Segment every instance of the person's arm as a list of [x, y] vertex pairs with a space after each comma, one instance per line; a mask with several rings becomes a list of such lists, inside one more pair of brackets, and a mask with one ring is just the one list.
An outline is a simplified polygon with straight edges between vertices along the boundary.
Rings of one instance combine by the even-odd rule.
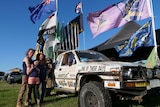
[[38, 72], [40, 75], [40, 70], [36, 65], [35, 68]]
[[26, 65], [26, 71], [27, 75], [29, 75], [33, 68], [33, 64], [30, 63], [27, 57], [25, 57], [24, 61]]
[[49, 63], [48, 66], [48, 73], [50, 73], [53, 67], [51, 63]]

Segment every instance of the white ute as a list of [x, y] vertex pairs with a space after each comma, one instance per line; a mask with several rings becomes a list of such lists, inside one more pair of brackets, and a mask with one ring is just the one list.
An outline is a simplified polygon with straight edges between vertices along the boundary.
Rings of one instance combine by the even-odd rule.
[[78, 101], [79, 107], [112, 107], [113, 101], [114, 98], [118, 98], [120, 100], [135, 100], [139, 102], [142, 102], [144, 96], [150, 93], [150, 91], [159, 91], [160, 83], [160, 71], [158, 67], [153, 69], [146, 69], [145, 65], [140, 64], [124, 62], [115, 61], [111, 61], [110, 59], [103, 55], [97, 52], [89, 50], [70, 50], [59, 54], [56, 60], [55, 68], [54, 72], [55, 78], [57, 85], [55, 89], [65, 92], [74, 93], [78, 93]]

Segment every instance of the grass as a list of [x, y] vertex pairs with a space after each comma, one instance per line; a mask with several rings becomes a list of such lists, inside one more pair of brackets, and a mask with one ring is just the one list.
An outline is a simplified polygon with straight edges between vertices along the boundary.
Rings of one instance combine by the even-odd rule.
[[[20, 88], [21, 84], [9, 84], [4, 81], [0, 81], [0, 107], [16, 107], [16, 102]], [[73, 94], [68, 94], [67, 96], [63, 97], [62, 97], [59, 95], [54, 94], [54, 95], [46, 97], [45, 97], [44, 101], [46, 102], [42, 104], [42, 107], [78, 107], [78, 102], [77, 104], [78, 99], [77, 96], [76, 96]], [[36, 107], [35, 103], [34, 106], [35, 107]], [[34, 104], [34, 101], [33, 102]]]
[[[14, 107], [16, 106], [16, 102], [17, 98], [20, 88], [21, 84], [9, 84], [4, 81], [0, 81], [0, 107]], [[78, 107], [78, 97], [73, 94], [69, 94], [66, 96], [61, 97], [63, 96], [59, 96], [63, 94], [56, 95], [58, 94], [54, 94], [51, 96], [45, 97], [44, 101], [46, 102], [42, 104], [42, 107]], [[126, 101], [122, 103], [117, 104], [117, 106], [115, 107], [160, 107], [160, 96], [152, 96], [154, 95], [147, 97], [142, 104], [140, 104], [133, 102], [135, 103], [128, 101]], [[33, 106], [34, 107], [36, 107], [35, 103]], [[53, 91], [55, 91], [54, 89]]]

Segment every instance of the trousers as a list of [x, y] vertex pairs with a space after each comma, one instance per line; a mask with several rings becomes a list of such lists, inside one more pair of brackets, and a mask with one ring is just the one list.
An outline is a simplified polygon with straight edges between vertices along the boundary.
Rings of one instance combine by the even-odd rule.
[[18, 97], [17, 102], [22, 102], [24, 93], [26, 92], [26, 96], [25, 100], [27, 103], [28, 99], [28, 91], [29, 93], [28, 86], [28, 76], [26, 75], [22, 75], [22, 83], [19, 94], [18, 93]]

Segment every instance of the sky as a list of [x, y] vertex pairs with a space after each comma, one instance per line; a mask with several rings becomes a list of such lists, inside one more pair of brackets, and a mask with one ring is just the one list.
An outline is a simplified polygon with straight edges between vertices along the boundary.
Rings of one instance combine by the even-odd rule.
[[[0, 43], [0, 71], [9, 72], [10, 72], [10, 69], [14, 68], [18, 68], [22, 69], [22, 62], [27, 50], [30, 48], [34, 48], [35, 49], [37, 38], [38, 30], [43, 21], [48, 17], [46, 16], [42, 17], [41, 19], [37, 20], [35, 24], [34, 25], [30, 19], [30, 15], [31, 15], [28, 9], [29, 6], [34, 6], [40, 3], [41, 3], [42, 0], [13, 0], [9, 1], [5, 0], [2, 0], [0, 6], [0, 14], [1, 12], [0, 21], [1, 26], [0, 29], [0, 38], [1, 36]], [[82, 2], [83, 15], [84, 27], [84, 32], [79, 35], [79, 45], [78, 49], [89, 49], [98, 45], [102, 43], [118, 32], [120, 28], [116, 28], [105, 32], [99, 35], [95, 38], [93, 40], [93, 36], [90, 30], [89, 26], [87, 22], [87, 17], [88, 13], [97, 11], [102, 10], [108, 6], [112, 4], [114, 4], [120, 2], [120, 0], [81, 0]], [[67, 23], [79, 15], [75, 13], [75, 7], [79, 0], [59, 0], [58, 3], [58, 21], [61, 22]], [[160, 28], [160, 17], [159, 8], [160, 0], [152, 0], [153, 4], [155, 28], [158, 29]], [[138, 21], [137, 23], [141, 24], [145, 22]]]

